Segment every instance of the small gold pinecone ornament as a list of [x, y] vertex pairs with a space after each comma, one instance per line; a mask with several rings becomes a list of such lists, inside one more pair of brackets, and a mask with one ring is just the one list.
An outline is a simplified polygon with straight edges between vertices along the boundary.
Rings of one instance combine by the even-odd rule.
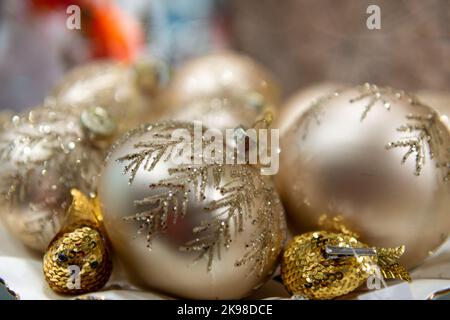
[[282, 258], [281, 269], [282, 280], [287, 290], [292, 294], [302, 296], [309, 299], [331, 299], [348, 293], [358, 288], [371, 276], [381, 276], [387, 279], [395, 278], [410, 281], [410, 277], [405, 269], [397, 263], [398, 258], [404, 253], [404, 246], [391, 249], [377, 248], [371, 248], [356, 239], [356, 235], [352, 234], [321, 231], [307, 233], [294, 237], [285, 250]]
[[44, 257], [44, 263], [43, 267], [46, 280], [53, 291], [63, 294], [80, 294], [95, 291], [103, 287], [108, 280], [112, 271], [112, 264], [106, 238], [103, 234], [101, 228], [101, 219], [99, 203], [95, 197], [92, 201], [79, 191], [74, 189], [71, 192], [73, 199], [72, 205], [69, 209], [69, 220], [67, 226], [52, 240]]

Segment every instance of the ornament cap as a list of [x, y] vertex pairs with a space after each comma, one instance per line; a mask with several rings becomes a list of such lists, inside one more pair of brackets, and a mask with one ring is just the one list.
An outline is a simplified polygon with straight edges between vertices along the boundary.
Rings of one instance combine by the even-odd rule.
[[86, 109], [82, 112], [80, 118], [83, 128], [96, 137], [104, 138], [112, 136], [116, 132], [117, 126], [114, 120], [104, 108], [97, 106]]

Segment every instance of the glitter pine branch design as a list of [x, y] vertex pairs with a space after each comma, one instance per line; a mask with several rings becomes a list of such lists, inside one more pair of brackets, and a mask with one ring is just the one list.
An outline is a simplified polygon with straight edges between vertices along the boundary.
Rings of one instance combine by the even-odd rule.
[[366, 83], [359, 87], [360, 94], [358, 97], [350, 99], [350, 103], [352, 103], [368, 99], [369, 100], [363, 111], [361, 115], [360, 121], [364, 121], [370, 111], [377, 103], [381, 102], [386, 110], [390, 110], [391, 106], [390, 99], [394, 98], [400, 99], [407, 94], [402, 91], [395, 91], [391, 88], [387, 87], [385, 88], [381, 88], [373, 84]]
[[316, 124], [314, 125], [320, 126], [321, 124], [322, 118], [324, 114], [324, 104], [329, 101], [333, 98], [339, 96], [341, 90], [337, 90], [337, 91], [326, 94], [314, 100], [307, 109], [307, 110], [297, 123], [291, 130], [297, 130], [302, 127], [303, 132], [302, 139], [304, 140], [307, 138], [311, 128], [311, 125]]
[[[274, 191], [265, 187], [263, 179], [255, 176], [255, 172], [246, 165], [220, 164], [186, 164], [168, 169], [169, 177], [149, 185], [153, 195], [134, 201], [138, 213], [122, 218], [126, 221], [135, 221], [138, 225], [137, 235], [146, 232], [147, 246], [151, 250], [152, 241], [157, 234], [166, 230], [169, 223], [176, 224], [177, 219], [185, 217], [189, 203], [189, 194], [194, 195], [195, 200], [204, 203], [204, 209], [214, 214], [192, 229], [193, 238], [180, 247], [180, 251], [199, 252], [194, 261], [207, 258], [207, 271], [211, 270], [214, 258], [220, 259], [222, 250], [231, 247], [235, 234], [243, 232], [243, 222], [248, 219], [259, 228], [252, 236], [245, 255], [240, 261], [236, 261], [236, 265], [252, 264], [252, 270], [262, 275], [265, 263], [277, 253], [271, 250], [278, 241], [278, 235], [271, 231], [273, 211], [272, 207], [279, 199], [270, 199]], [[125, 139], [146, 131], [151, 132], [155, 141], [141, 142], [134, 145], [135, 151], [116, 160], [122, 163], [126, 161], [124, 173], [130, 175], [132, 183], [137, 170], [141, 169], [152, 171], [158, 163], [168, 161], [172, 153], [181, 141], [172, 141], [167, 134], [174, 129], [174, 123], [159, 124], [139, 129], [129, 134]], [[207, 186], [219, 192], [221, 196], [219, 200], [208, 200], [206, 192]], [[262, 196], [264, 200], [260, 208], [255, 208], [257, 200]], [[193, 135], [193, 127], [189, 125], [181, 125], [186, 129]], [[254, 209], [259, 210], [256, 217], [250, 216]], [[203, 144], [208, 145], [211, 141], [203, 139]]]
[[[259, 209], [258, 218], [252, 222], [264, 226], [260, 233], [251, 235], [252, 240], [246, 245], [247, 250], [243, 258], [236, 262], [236, 266], [248, 264], [252, 264], [251, 272], [260, 276], [264, 276], [264, 269], [268, 262], [276, 256], [276, 254], [272, 249], [274, 244], [279, 241], [278, 239], [278, 235], [271, 230], [271, 225], [277, 221], [271, 219], [271, 212], [273, 211], [275, 204], [280, 204], [280, 199], [272, 197], [274, 191], [270, 188], [264, 188], [263, 195], [263, 203]], [[281, 229], [285, 229], [285, 226], [281, 226]]]
[[232, 242], [232, 236], [231, 234], [232, 224], [237, 232], [244, 232], [243, 223], [244, 219], [251, 219], [250, 213], [254, 202], [257, 197], [257, 192], [252, 177], [244, 170], [242, 170], [238, 167], [230, 167], [231, 175], [233, 180], [221, 187], [215, 186], [223, 196], [220, 200], [216, 200], [206, 203], [205, 210], [219, 212], [211, 221], [203, 221], [200, 226], [194, 228], [193, 233], [197, 238], [187, 243], [181, 249], [184, 251], [198, 251], [200, 253], [196, 260], [203, 258], [206, 254], [208, 257], [208, 270], [211, 270], [214, 253], [215, 251], [220, 259], [221, 247], [228, 248]]
[[[397, 129], [399, 132], [412, 133], [416, 133], [416, 135], [412, 137], [406, 137], [397, 141], [388, 143], [386, 147], [388, 149], [399, 148], [408, 148], [402, 159], [401, 163], [404, 164], [411, 155], [415, 155], [415, 160], [416, 166], [415, 171], [415, 175], [419, 176], [425, 164], [427, 152], [430, 159], [438, 158], [442, 158], [442, 155], [438, 154], [439, 146], [444, 143], [442, 140], [441, 135], [438, 131], [436, 124], [438, 118], [436, 114], [432, 113], [433, 114], [421, 115], [416, 115], [410, 114], [406, 117], [409, 122], [406, 124], [401, 126]], [[448, 180], [448, 174], [444, 179]], [[439, 163], [437, 167], [441, 167]], [[445, 167], [445, 161], [444, 164], [442, 167]]]
[[144, 170], [151, 171], [161, 159], [165, 154], [166, 156], [165, 160], [167, 161], [171, 150], [179, 142], [175, 141], [162, 141], [164, 142], [148, 143], [144, 143], [142, 142], [135, 145], [134, 146], [135, 149], [141, 149], [134, 153], [130, 154], [118, 159], [119, 162], [129, 161], [128, 162], [124, 169], [124, 174], [130, 173], [129, 183], [132, 183], [135, 178], [137, 170], [142, 166]]

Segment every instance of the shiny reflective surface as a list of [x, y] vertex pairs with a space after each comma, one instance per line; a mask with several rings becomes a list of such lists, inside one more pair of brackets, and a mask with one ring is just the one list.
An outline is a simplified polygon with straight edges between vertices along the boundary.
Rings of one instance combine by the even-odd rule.
[[[318, 229], [319, 215], [342, 216], [350, 229], [361, 235], [361, 240], [374, 246], [392, 247], [405, 243], [406, 251], [400, 262], [410, 267], [417, 265], [444, 241], [450, 229], [450, 216], [447, 211], [450, 204], [450, 182], [444, 180], [448, 173], [445, 163], [449, 163], [450, 134], [429, 108], [415, 104], [405, 93], [388, 90], [373, 90], [373, 87], [363, 86], [357, 89], [351, 89], [329, 97], [317, 106], [311, 108], [293, 123], [281, 140], [280, 171], [276, 178], [277, 187], [286, 207], [291, 228], [295, 234]], [[417, 142], [412, 148], [408, 145], [394, 147], [390, 143]]]
[[48, 108], [37, 108], [31, 112], [16, 116], [11, 121], [0, 134], [0, 175], [1, 185], [0, 216], [4, 221], [9, 230], [26, 245], [32, 248], [43, 252], [58, 231], [66, 216], [66, 210], [71, 203], [70, 189], [76, 187], [88, 194], [95, 191], [96, 183], [96, 177], [101, 167], [103, 152], [84, 140], [84, 135], [80, 125], [79, 118], [66, 112], [60, 113]]
[[151, 120], [157, 113], [157, 104], [154, 97], [161, 89], [159, 80], [168, 81], [159, 76], [159, 65], [157, 61], [149, 60], [147, 61], [139, 61], [133, 65], [107, 61], [91, 63], [74, 69], [65, 76], [47, 99], [46, 103], [61, 108], [68, 108], [81, 112], [93, 107], [100, 107], [106, 110], [119, 126], [118, 134], [135, 127], [144, 122]]
[[318, 83], [304, 88], [295, 93], [284, 103], [282, 110], [278, 116], [274, 125], [274, 128], [278, 128], [280, 131], [280, 136], [283, 136], [285, 133], [301, 115], [304, 112], [321, 97], [344, 87], [345, 86], [337, 83], [325, 82], [323, 83]]
[[[250, 197], [250, 194], [224, 193], [210, 179], [190, 181], [180, 178], [165, 188], [159, 181], [175, 177], [168, 171], [180, 168], [170, 160], [160, 160], [153, 169], [149, 170], [139, 167], [133, 181], [129, 184], [129, 176], [123, 174], [125, 164], [117, 161], [121, 157], [136, 152], [135, 145], [143, 141], [149, 144], [154, 140], [153, 133], [142, 132], [136, 136], [131, 136], [122, 144], [117, 145], [111, 155], [102, 174], [99, 189], [99, 195], [102, 205], [105, 226], [116, 251], [127, 268], [130, 276], [139, 284], [174, 295], [189, 298], [218, 299], [241, 298], [247, 295], [256, 287], [262, 284], [273, 270], [285, 236], [285, 225], [283, 211], [277, 195], [272, 191], [269, 204], [263, 198], [266, 188], [271, 188], [271, 182], [260, 176], [258, 169], [243, 165], [239, 166], [237, 175], [230, 177], [231, 167], [224, 167], [220, 185], [224, 187], [231, 182], [235, 185], [240, 179], [249, 178], [253, 181], [252, 192], [258, 195], [247, 211], [245, 201], [239, 199], [237, 204], [245, 213], [242, 221], [235, 216], [230, 223], [225, 220], [227, 207], [220, 208], [220, 201], [227, 201], [236, 197]], [[137, 201], [150, 198], [156, 196], [156, 204], [166, 206], [166, 201], [170, 202], [167, 212], [167, 220], [161, 220], [164, 209], [152, 211], [150, 205], [138, 205]], [[187, 194], [187, 208], [184, 216], [179, 214], [175, 222], [174, 216], [183, 204], [183, 193], [177, 193], [180, 189], [172, 186], [181, 184], [189, 186]], [[198, 198], [194, 185], [201, 185], [205, 181], [204, 198]], [[255, 259], [244, 265], [235, 265], [250, 252]], [[150, 224], [158, 223], [156, 233], [148, 233], [149, 224], [145, 225], [146, 220]], [[251, 269], [254, 261], [262, 266], [261, 275]], [[206, 230], [199, 233], [193, 232], [206, 222]], [[217, 210], [207, 208], [219, 200]], [[265, 207], [275, 208], [265, 216]], [[199, 247], [186, 245], [193, 240]], [[177, 199], [177, 205], [172, 205], [173, 198]], [[217, 222], [221, 229], [213, 229]], [[206, 255], [199, 259], [203, 249]], [[140, 225], [144, 227], [139, 234]], [[265, 238], [275, 239], [267, 242]], [[164, 198], [166, 193], [171, 199]], [[146, 218], [138, 213], [147, 214]], [[149, 217], [150, 211], [155, 216]], [[202, 243], [206, 243], [206, 247], [202, 247]], [[190, 246], [190, 250], [182, 249]], [[227, 242], [228, 234], [231, 241]], [[150, 243], [147, 236], [151, 237]], [[261, 243], [262, 249], [258, 249]]]
[[[58, 234], [51, 242], [43, 258], [43, 271], [46, 280], [51, 289], [57, 293], [66, 294], [80, 294], [100, 290], [108, 280], [111, 274], [112, 270], [111, 252], [104, 234], [98, 217], [101, 217], [100, 205], [97, 198], [92, 198], [85, 195], [75, 189], [71, 189], [72, 202], [67, 214], [67, 220]], [[79, 274], [78, 280], [74, 275], [72, 270], [78, 270]]]
[[249, 127], [268, 110], [274, 111], [279, 103], [279, 89], [277, 84], [266, 70], [248, 57], [231, 52], [221, 52], [192, 60], [178, 70], [164, 94], [164, 118], [187, 121], [194, 120], [202, 121], [207, 126], [211, 128], [233, 128], [241, 125]]
[[450, 131], [450, 93], [446, 92], [437, 91], [429, 90], [421, 90], [417, 92], [418, 98], [425, 103], [436, 110], [441, 114], [441, 120], [446, 124]]

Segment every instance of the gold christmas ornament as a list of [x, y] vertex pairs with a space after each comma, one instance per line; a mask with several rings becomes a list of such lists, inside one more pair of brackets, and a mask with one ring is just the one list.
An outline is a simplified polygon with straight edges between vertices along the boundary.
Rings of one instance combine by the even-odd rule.
[[279, 89], [272, 77], [264, 68], [248, 57], [232, 52], [222, 52], [200, 57], [189, 62], [177, 71], [164, 94], [164, 109], [163, 117], [169, 119], [187, 121], [199, 120], [207, 127], [220, 129], [233, 128], [240, 126], [249, 127], [268, 110], [274, 112], [279, 103]]
[[[206, 128], [200, 129], [200, 137], [196, 137], [193, 123], [169, 121], [141, 127], [128, 133], [113, 147], [101, 176], [99, 193], [104, 215], [104, 223], [115, 249], [131, 275], [141, 284], [177, 296], [196, 299], [235, 299], [244, 297], [267, 280], [274, 270], [285, 238], [285, 225], [283, 209], [269, 177], [260, 174], [259, 168], [246, 164], [224, 164], [213, 162], [203, 153], [200, 162], [191, 163], [192, 159], [189, 155], [181, 165], [172, 156], [179, 153], [183, 141], [170, 139], [175, 130], [184, 129], [190, 140], [185, 145], [191, 151], [198, 138], [204, 150], [213, 143], [211, 138], [205, 135]], [[194, 151], [192, 158], [196, 159], [201, 154]]]
[[21, 115], [15, 115], [0, 133], [0, 216], [4, 221], [9, 230], [26, 245], [34, 249], [44, 252], [50, 241], [59, 230], [65, 219], [67, 209], [70, 204], [70, 189], [75, 187], [88, 194], [96, 192], [96, 178], [102, 165], [103, 153], [89, 137], [89, 128], [84, 128], [81, 124], [79, 116], [67, 112], [51, 108], [40, 107]]
[[95, 291], [101, 289], [109, 279], [112, 271], [112, 264], [106, 238], [102, 233], [101, 226], [101, 215], [99, 202], [96, 198], [90, 199], [74, 188], [71, 192], [73, 199], [68, 212], [68, 220], [66, 225], [52, 241], [43, 259], [43, 269], [46, 280], [52, 290], [58, 293], [65, 294], [80, 294]]
[[435, 111], [419, 102], [412, 96], [402, 91], [366, 84], [359, 87], [332, 93], [318, 99], [290, 126], [281, 139], [280, 169], [276, 179], [278, 190], [287, 210], [289, 224], [294, 234], [318, 229], [317, 219], [321, 214], [338, 215], [343, 217], [350, 228], [361, 235], [361, 240], [379, 247], [392, 247], [402, 242], [409, 249], [400, 261], [408, 267], [416, 266], [445, 240], [450, 229], [450, 217], [448, 210], [450, 203], [450, 134]]
[[292, 294], [299, 295], [309, 299], [331, 299], [352, 292], [363, 284], [371, 277], [379, 277], [373, 281], [382, 281], [382, 279], [399, 279], [410, 281], [409, 273], [398, 263], [398, 259], [404, 252], [404, 246], [391, 249], [377, 248], [372, 248], [359, 241], [356, 234], [322, 231], [307, 233], [294, 237], [286, 248], [282, 256], [281, 271], [282, 280], [287, 290]]
[[118, 134], [135, 127], [144, 122], [153, 119], [159, 111], [157, 105], [156, 98], [163, 85], [168, 81], [168, 70], [161, 62], [149, 58], [130, 65], [123, 63], [108, 61], [90, 63], [76, 68], [67, 74], [46, 100], [46, 104], [64, 109], [72, 109], [77, 112], [82, 113], [91, 108], [100, 107], [107, 111], [112, 118], [118, 125]]

